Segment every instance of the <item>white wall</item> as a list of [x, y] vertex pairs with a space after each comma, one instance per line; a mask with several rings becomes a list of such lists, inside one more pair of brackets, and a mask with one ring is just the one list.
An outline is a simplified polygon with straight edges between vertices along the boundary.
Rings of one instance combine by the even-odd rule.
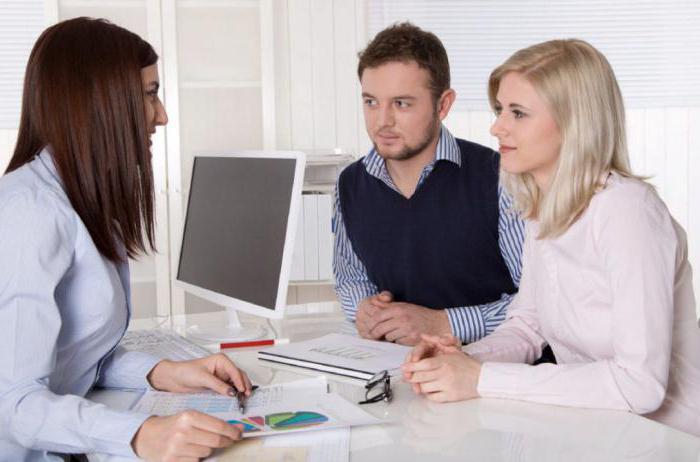
[[[324, 150], [340, 148], [354, 155], [362, 155], [369, 145], [362, 120], [360, 90], [356, 75], [357, 51], [365, 46], [364, 2], [344, 0], [276, 0], [274, 4], [274, 18], [276, 145], [277, 149]], [[331, 286], [303, 285], [289, 288], [290, 303], [300, 303], [336, 299]]]
[[4, 172], [11, 157], [13, 152], [16, 140], [17, 134], [18, 129], [0, 129], [0, 176]]
[[361, 112], [360, 87], [356, 76], [357, 52], [365, 46], [364, 2], [343, 0], [280, 0], [275, 3], [275, 67], [277, 134], [277, 147], [283, 149], [323, 149], [342, 148], [354, 154], [363, 154], [368, 145]]

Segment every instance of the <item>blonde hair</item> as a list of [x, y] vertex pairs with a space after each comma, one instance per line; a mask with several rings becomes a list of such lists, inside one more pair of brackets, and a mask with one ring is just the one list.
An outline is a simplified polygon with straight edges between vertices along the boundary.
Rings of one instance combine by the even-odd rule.
[[610, 170], [626, 177], [634, 177], [630, 169], [626, 142], [624, 105], [614, 73], [606, 58], [586, 41], [571, 39], [548, 41], [518, 51], [490, 74], [488, 89], [491, 107], [495, 110], [497, 94], [502, 77], [511, 72], [516, 72], [528, 80], [545, 102], [560, 131], [562, 142], [560, 153], [550, 186], [545, 194], [540, 191], [530, 173], [512, 174], [501, 171], [502, 182], [513, 197], [515, 206], [526, 218], [539, 220], [539, 239], [557, 237], [566, 231], [586, 209], [597, 188], [601, 187], [601, 180]]

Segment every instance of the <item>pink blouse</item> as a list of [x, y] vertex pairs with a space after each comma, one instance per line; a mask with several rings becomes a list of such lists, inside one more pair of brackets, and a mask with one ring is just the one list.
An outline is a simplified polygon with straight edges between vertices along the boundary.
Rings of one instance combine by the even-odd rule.
[[[625, 410], [646, 416], [700, 437], [700, 339], [685, 232], [673, 219], [655, 191], [645, 183], [613, 173], [608, 178], [605, 188], [595, 194], [583, 215], [562, 235], [554, 239], [537, 240], [537, 223], [527, 223], [523, 260], [523, 274], [519, 292], [509, 309], [506, 321], [489, 336], [464, 348], [466, 352], [484, 363], [477, 389], [481, 396], [513, 399], [558, 405]], [[554, 351], [558, 364], [528, 365], [541, 355], [542, 347], [548, 343]]]

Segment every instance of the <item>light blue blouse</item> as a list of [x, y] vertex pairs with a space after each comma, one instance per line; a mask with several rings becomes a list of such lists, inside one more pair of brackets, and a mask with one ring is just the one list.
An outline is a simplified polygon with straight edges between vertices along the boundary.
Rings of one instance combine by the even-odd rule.
[[129, 263], [116, 265], [101, 255], [95, 246], [87, 230], [66, 196], [49, 151], [45, 150], [32, 161], [0, 179], [0, 461], [53, 461], [62, 459], [52, 452], [67, 453], [104, 452], [118, 455], [135, 456], [129, 442], [148, 415], [112, 409], [83, 398], [93, 386], [128, 388], [144, 388], [148, 386], [145, 377], [159, 360], [143, 353], [129, 352], [117, 346], [126, 329], [130, 314]]

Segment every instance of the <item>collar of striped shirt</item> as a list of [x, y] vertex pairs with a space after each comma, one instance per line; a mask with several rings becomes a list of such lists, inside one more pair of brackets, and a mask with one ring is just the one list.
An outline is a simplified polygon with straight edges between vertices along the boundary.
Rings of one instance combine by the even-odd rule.
[[[437, 162], [441, 160], [451, 161], [461, 167], [461, 154], [455, 138], [444, 125], [441, 125], [441, 131], [437, 146], [434, 160], [423, 169], [419, 183], [431, 172]], [[374, 147], [363, 159], [363, 163], [367, 172], [371, 175], [383, 181], [395, 189], [393, 183], [386, 167], [385, 161], [377, 152]]]

